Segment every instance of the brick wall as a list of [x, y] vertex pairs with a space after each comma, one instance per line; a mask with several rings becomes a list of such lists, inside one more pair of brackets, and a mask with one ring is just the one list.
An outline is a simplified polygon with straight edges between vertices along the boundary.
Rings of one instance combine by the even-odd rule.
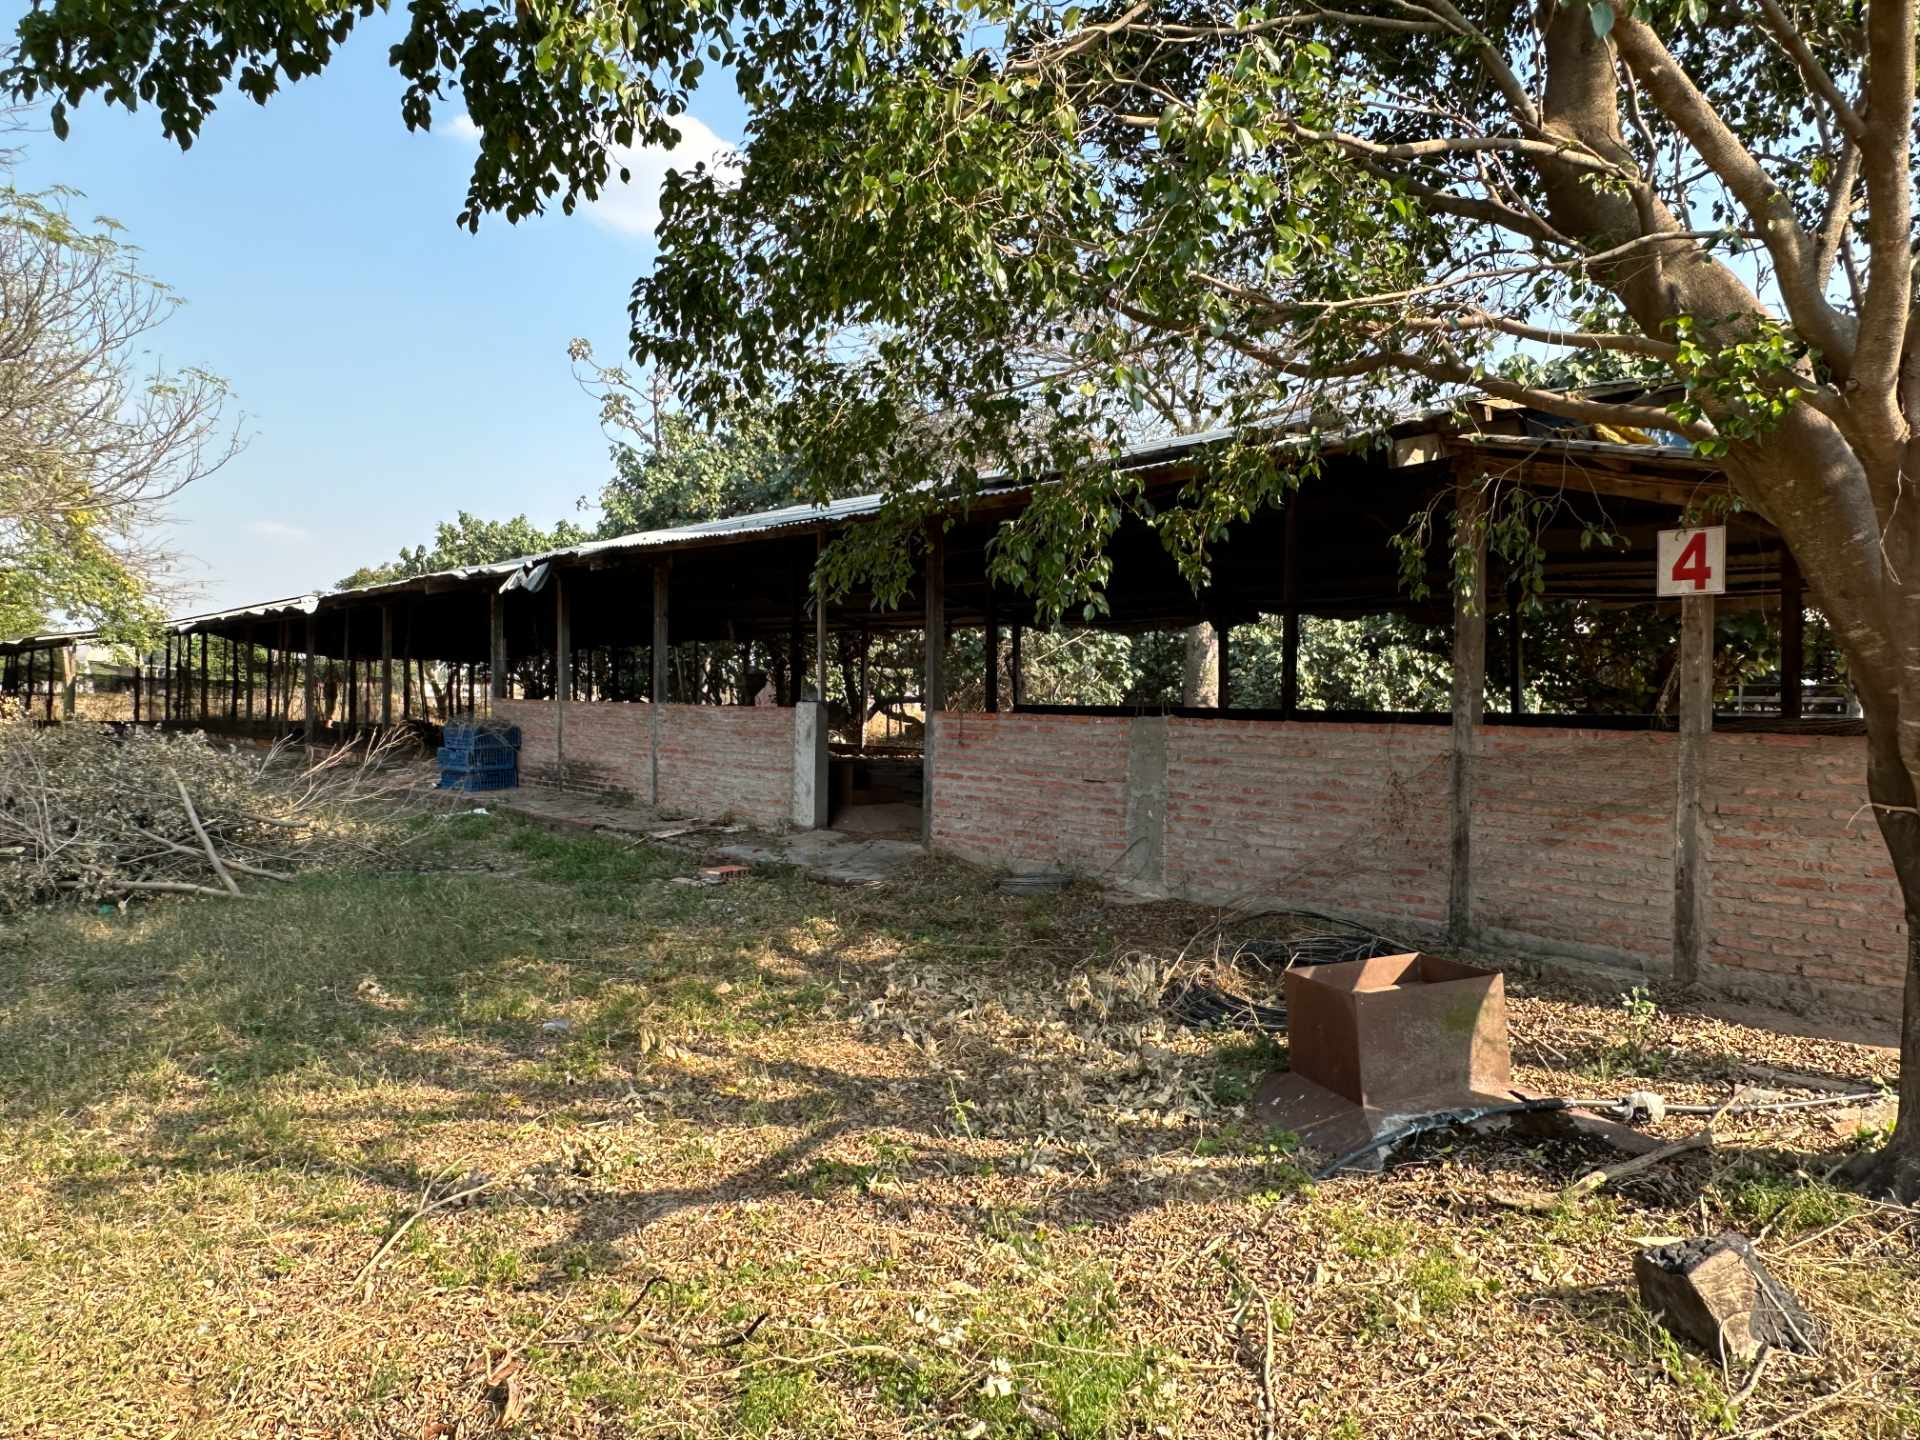
[[[720, 707], [670, 705], [659, 707], [659, 806], [670, 813], [705, 818], [728, 816], [766, 828], [788, 824], [794, 805], [794, 710], [774, 707]], [[649, 802], [653, 795], [653, 706], [644, 703], [570, 702], [565, 707], [564, 742], [557, 737], [556, 707], [552, 701], [495, 700], [494, 716], [522, 727], [521, 774], [524, 783]]]
[[[659, 767], [659, 805], [665, 811], [702, 818], [729, 817], [767, 828], [781, 828], [792, 818], [794, 799], [794, 709], [777, 707], [671, 705], [660, 706]], [[571, 729], [567, 748], [572, 753]]]
[[1172, 893], [1206, 901], [1279, 903], [1419, 929], [1444, 925], [1447, 894], [1447, 802], [1449, 733], [1444, 727], [1208, 720], [1169, 718], [1165, 884]]
[[1898, 1015], [1907, 941], [1898, 889], [1879, 831], [1865, 805], [1865, 740], [1851, 737], [1720, 733], [1710, 741], [1708, 825], [1713, 872], [1709, 960], [1719, 982], [1749, 979], [1799, 992], [1847, 992], [1859, 1006]]
[[1494, 727], [1479, 730], [1472, 828], [1475, 926], [1496, 939], [1662, 972], [1672, 963], [1673, 851], [1677, 740], [1672, 734]]
[[[1447, 919], [1449, 730], [1445, 727], [1059, 716], [960, 714], [936, 720], [933, 837], [937, 847], [983, 864], [1058, 865], [1108, 880], [1125, 876], [1124, 856], [1151, 852], [1161, 857], [1157, 879], [1168, 893], [1204, 902], [1288, 905], [1366, 920], [1415, 939], [1432, 934]], [[1709, 985], [1730, 994], [1897, 1014], [1906, 942], [1897, 887], [1872, 817], [1864, 811], [1865, 742], [1857, 737], [1716, 733], [1708, 754]], [[1474, 801], [1475, 924], [1490, 943], [1661, 974], [1671, 965], [1676, 738], [1670, 734], [1492, 726], [1479, 730]], [[1134, 745], [1132, 759], [1165, 755], [1158, 790], [1129, 775], [1129, 737], [1139, 725], [1164, 725], [1165, 747]], [[1145, 793], [1165, 795], [1147, 846], [1139, 833]]]
[[1002, 714], [945, 713], [935, 716], [932, 837], [935, 847], [980, 864], [1063, 868], [1103, 877], [1117, 871], [1126, 849], [1126, 792], [1129, 721], [1123, 718]]

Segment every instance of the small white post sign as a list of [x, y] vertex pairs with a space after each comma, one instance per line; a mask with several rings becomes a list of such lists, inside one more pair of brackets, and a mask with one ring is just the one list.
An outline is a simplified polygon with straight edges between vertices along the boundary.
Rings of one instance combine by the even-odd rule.
[[1726, 531], [1724, 525], [1658, 531], [1657, 558], [1657, 595], [1663, 597], [1725, 593]]

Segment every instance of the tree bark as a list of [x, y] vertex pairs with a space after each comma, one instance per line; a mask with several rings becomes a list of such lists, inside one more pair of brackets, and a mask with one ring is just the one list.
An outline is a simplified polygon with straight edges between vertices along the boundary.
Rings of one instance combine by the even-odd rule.
[[1185, 630], [1182, 699], [1183, 706], [1198, 708], [1215, 707], [1219, 702], [1219, 646], [1217, 633], [1211, 624], [1202, 622]]

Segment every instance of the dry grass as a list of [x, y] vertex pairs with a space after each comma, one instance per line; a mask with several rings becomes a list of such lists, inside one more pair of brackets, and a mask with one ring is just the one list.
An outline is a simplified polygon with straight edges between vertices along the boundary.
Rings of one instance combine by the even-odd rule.
[[[1815, 1178], [1859, 1142], [1861, 1116], [1723, 1125], [1721, 1144], [1584, 1203], [1535, 1214], [1495, 1197], [1555, 1190], [1605, 1156], [1570, 1145], [1472, 1136], [1433, 1141], [1379, 1175], [1305, 1186], [1284, 1138], [1260, 1132], [1243, 1103], [1283, 1045], [1171, 1028], [1151, 1003], [1166, 970], [1210, 917], [1184, 906], [1107, 908], [1092, 894], [1004, 897], [973, 871], [930, 862], [911, 885], [852, 892], [770, 874], [707, 890], [666, 884], [688, 858], [471, 816], [430, 821], [417, 872], [307, 875], [258, 904], [165, 903], [120, 914], [39, 916], [1, 931], [0, 1086], [10, 1113], [0, 1156], [0, 1434], [28, 1436], [1120, 1436], [1664, 1436], [1751, 1432], [1893, 1438], [1920, 1430], [1920, 1216], [1857, 1203]], [[1890, 1076], [1889, 1053], [1516, 980], [1513, 1016], [1523, 1080], [1546, 1090], [1653, 1082], [1676, 1097], [1721, 1099], [1747, 1060], [1849, 1078]], [[1634, 1238], [1742, 1225], [1838, 1338], [1824, 1361], [1775, 1356], [1751, 1399], [1732, 1404], [1744, 1376], [1672, 1343], [1631, 1301]], [[407, 1217], [464, 1188], [478, 1194], [420, 1215], [363, 1282], [368, 1262]]]

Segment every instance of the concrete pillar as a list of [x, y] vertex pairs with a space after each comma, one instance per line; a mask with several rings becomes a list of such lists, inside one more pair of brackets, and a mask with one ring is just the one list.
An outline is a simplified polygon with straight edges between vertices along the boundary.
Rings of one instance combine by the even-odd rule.
[[1456, 482], [1457, 530], [1453, 543], [1468, 552], [1468, 575], [1455, 577], [1450, 781], [1449, 790], [1450, 850], [1448, 933], [1454, 945], [1466, 944], [1472, 935], [1472, 896], [1471, 833], [1475, 736], [1482, 719], [1485, 679], [1486, 601], [1486, 534], [1483, 499], [1477, 477], [1466, 477]]
[[1673, 980], [1684, 986], [1697, 982], [1708, 945], [1709, 903], [1711, 890], [1704, 799], [1707, 752], [1712, 728], [1714, 596], [1708, 594], [1687, 594], [1682, 597], [1679, 678], [1679, 750], [1676, 768], [1676, 812], [1674, 856]]
[[830, 821], [830, 791], [828, 761], [828, 717], [825, 701], [800, 701], [793, 709], [793, 756], [792, 823], [799, 829], [824, 829]]
[[1164, 846], [1168, 756], [1168, 720], [1163, 716], [1142, 716], [1129, 720], [1126, 807], [1127, 849], [1120, 868], [1120, 879], [1129, 887], [1158, 893], [1164, 889], [1165, 873]]

